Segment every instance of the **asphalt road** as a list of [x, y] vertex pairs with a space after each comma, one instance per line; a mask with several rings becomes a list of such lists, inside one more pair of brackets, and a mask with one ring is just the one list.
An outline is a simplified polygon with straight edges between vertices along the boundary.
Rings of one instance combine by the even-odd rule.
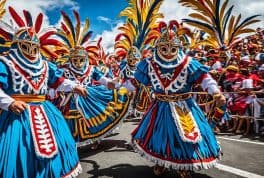
[[[137, 121], [125, 122], [117, 132], [103, 140], [97, 150], [91, 150], [89, 146], [85, 147], [79, 148], [79, 154], [83, 170], [83, 173], [78, 176], [78, 178], [144, 178], [156, 178], [152, 171], [153, 164], [142, 158], [129, 147], [130, 138], [130, 134], [137, 124]], [[192, 176], [194, 178], [238, 178], [242, 177], [259, 178], [264, 177], [264, 139], [252, 137], [244, 138], [241, 136], [224, 135], [217, 136], [223, 150], [224, 156], [217, 166], [217, 168], [195, 172]], [[167, 171], [161, 178], [177, 178], [178, 176], [175, 171]]]

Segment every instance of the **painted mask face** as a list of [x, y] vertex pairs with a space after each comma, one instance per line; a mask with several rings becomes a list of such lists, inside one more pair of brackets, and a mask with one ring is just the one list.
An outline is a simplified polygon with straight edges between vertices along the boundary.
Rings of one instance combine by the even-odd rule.
[[84, 56], [75, 56], [71, 57], [70, 61], [73, 67], [75, 67], [77, 69], [82, 69], [80, 68], [84, 67], [86, 61], [86, 57]]
[[18, 49], [25, 59], [26, 59], [30, 62], [33, 63], [38, 59], [39, 55], [39, 50], [40, 46], [39, 44], [39, 40], [36, 34], [33, 29], [29, 28], [25, 28], [20, 30], [15, 34], [15, 40], [17, 43], [17, 45]]
[[128, 57], [127, 62], [130, 67], [136, 67], [136, 66], [139, 61], [139, 59], [134, 57], [135, 58], [129, 58]]
[[160, 43], [157, 47], [157, 53], [160, 58], [165, 61], [169, 62], [173, 61], [177, 59], [177, 55], [179, 50], [179, 45], [173, 43], [167, 42], [169, 43], [165, 42], [164, 43]]
[[19, 41], [18, 43], [18, 47], [23, 56], [27, 59], [32, 62], [36, 60], [38, 58], [39, 50], [39, 45], [35, 43], [28, 41]]
[[70, 62], [73, 67], [78, 70], [83, 68], [85, 66], [88, 61], [88, 57], [87, 57], [88, 55], [86, 51], [82, 48], [77, 46], [78, 47], [74, 47], [76, 48], [70, 50]]

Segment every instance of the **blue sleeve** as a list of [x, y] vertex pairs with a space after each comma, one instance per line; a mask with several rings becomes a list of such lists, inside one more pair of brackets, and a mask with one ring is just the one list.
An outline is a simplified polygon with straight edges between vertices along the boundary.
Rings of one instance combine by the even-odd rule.
[[201, 64], [201, 63], [194, 59], [191, 59], [191, 60], [188, 67], [188, 83], [193, 83], [197, 81], [195, 80], [198, 80], [203, 74], [207, 74], [209, 70], [209, 68]]
[[148, 64], [146, 60], [142, 60], [142, 61], [138, 63], [136, 72], [135, 72], [134, 76], [136, 80], [143, 84], [147, 86], [151, 84], [150, 81], [148, 74]]
[[95, 67], [94, 66], [94, 70], [92, 75], [92, 79], [96, 80], [96, 81], [100, 80], [100, 79], [103, 75], [104, 74], [100, 71]]
[[1, 85], [3, 89], [7, 89], [8, 87], [8, 73], [9, 73], [6, 65], [1, 61], [0, 62], [0, 85]]
[[58, 67], [54, 64], [50, 62], [48, 62], [48, 70], [49, 74], [48, 85], [49, 86], [55, 85], [53, 84], [58, 81], [58, 79], [62, 78], [63, 76], [64, 70], [62, 69], [56, 68]]

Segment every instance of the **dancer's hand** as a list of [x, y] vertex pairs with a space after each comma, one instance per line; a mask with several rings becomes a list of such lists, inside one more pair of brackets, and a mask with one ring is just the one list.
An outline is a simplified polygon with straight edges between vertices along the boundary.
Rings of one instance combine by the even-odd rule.
[[115, 90], [115, 83], [113, 82], [108, 82], [107, 85], [108, 88], [113, 90], [114, 88]]
[[9, 109], [9, 110], [15, 113], [15, 114], [19, 114], [25, 110], [27, 106], [27, 104], [25, 102], [21, 101], [14, 101], [10, 104]]
[[215, 93], [214, 92], [213, 97], [216, 102], [216, 106], [219, 107], [220, 107], [226, 104], [226, 100], [225, 96], [221, 93]]
[[86, 89], [80, 86], [76, 86], [73, 91], [79, 95], [82, 96], [87, 96], [88, 94], [88, 93]]

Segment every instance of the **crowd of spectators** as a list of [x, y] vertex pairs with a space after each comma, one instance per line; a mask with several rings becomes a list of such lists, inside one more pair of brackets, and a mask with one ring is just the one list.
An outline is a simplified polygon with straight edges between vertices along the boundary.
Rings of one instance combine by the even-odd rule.
[[[226, 107], [229, 115], [229, 119], [222, 119], [222, 121], [216, 123], [214, 127], [216, 133], [223, 132], [230, 132], [236, 134], [241, 134], [246, 135], [251, 134], [264, 136], [264, 29], [258, 28], [255, 34], [244, 38], [233, 45], [227, 50], [222, 51], [214, 49], [207, 49], [198, 51], [193, 55], [202, 63], [210, 68], [210, 73], [218, 83], [220, 88], [224, 93], [227, 99]], [[205, 102], [207, 104], [204, 108], [206, 114], [210, 113], [211, 105], [209, 97], [204, 97], [202, 100], [200, 95], [200, 100], [199, 102], [203, 107]]]

